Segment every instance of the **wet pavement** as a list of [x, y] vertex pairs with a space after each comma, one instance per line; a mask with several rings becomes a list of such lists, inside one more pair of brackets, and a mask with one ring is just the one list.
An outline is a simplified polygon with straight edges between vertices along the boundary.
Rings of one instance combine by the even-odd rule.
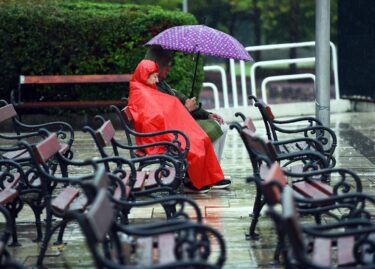
[[[276, 241], [276, 235], [271, 220], [263, 214], [257, 227], [257, 231], [260, 235], [259, 241], [245, 241], [245, 234], [248, 230], [255, 191], [254, 185], [245, 183], [245, 178], [253, 173], [247, 153], [237, 132], [233, 130], [228, 132], [227, 142], [222, 162], [224, 173], [232, 179], [233, 183], [229, 190], [216, 190], [205, 194], [188, 195], [197, 201], [203, 213], [205, 222], [217, 228], [223, 235], [227, 245], [227, 260], [225, 268], [282, 268], [282, 266], [271, 264], [274, 249]], [[364, 190], [375, 195], [375, 113], [346, 113], [344, 114], [332, 114], [331, 119], [331, 125], [338, 137], [338, 146], [335, 153], [337, 161], [337, 166], [351, 169], [358, 173], [363, 180]], [[68, 226], [64, 239], [67, 244], [58, 246], [50, 245], [44, 265], [49, 268], [93, 268], [90, 255], [85, 245], [84, 239], [77, 225], [73, 223]], [[32, 224], [32, 215], [30, 211], [24, 209], [18, 218], [21, 247], [9, 248], [12, 256], [17, 260], [29, 267], [35, 266], [39, 245], [31, 240], [35, 237], [35, 230]], [[92, 156], [93, 148], [89, 136], [77, 131], [75, 146], [75, 158], [82, 159]], [[131, 222], [146, 222], [154, 218], [161, 218], [161, 208], [148, 208], [141, 211], [134, 211], [131, 215]], [[265, 131], [260, 121], [256, 121], [257, 133], [264, 135]]]

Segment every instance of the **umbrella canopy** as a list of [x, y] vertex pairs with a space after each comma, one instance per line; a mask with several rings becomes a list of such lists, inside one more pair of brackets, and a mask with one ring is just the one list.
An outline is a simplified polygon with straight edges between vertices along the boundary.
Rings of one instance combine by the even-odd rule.
[[169, 28], [160, 33], [145, 44], [148, 45], [159, 45], [163, 48], [169, 50], [181, 51], [188, 53], [194, 53], [225, 58], [248, 61], [252, 61], [252, 58], [240, 42], [233, 37], [223, 32], [204, 25], [185, 25], [181, 26], [177, 26]]

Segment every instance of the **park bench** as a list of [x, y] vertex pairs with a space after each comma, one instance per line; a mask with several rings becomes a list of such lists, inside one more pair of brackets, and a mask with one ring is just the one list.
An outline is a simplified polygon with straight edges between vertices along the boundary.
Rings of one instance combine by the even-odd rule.
[[[178, 197], [170, 195], [166, 197], [157, 197], [162, 192], [173, 194], [172, 188], [156, 188], [152, 190], [147, 190], [137, 194], [133, 191], [136, 181], [136, 172], [135, 167], [132, 162], [116, 156], [83, 161], [75, 160], [71, 160], [63, 156], [59, 150], [59, 142], [56, 134], [52, 133], [44, 140], [36, 144], [31, 145], [26, 142], [19, 143], [26, 148], [32, 159], [33, 163], [33, 177], [38, 178], [40, 183], [39, 187], [43, 201], [36, 202], [40, 207], [40, 211], [46, 209], [46, 219], [45, 232], [37, 262], [37, 266], [42, 266], [43, 260], [50, 240], [57, 229], [60, 229], [56, 244], [62, 244], [63, 235], [66, 226], [71, 220], [70, 214], [72, 211], [77, 212], [84, 212], [91, 201], [95, 194], [88, 195], [88, 193], [85, 189], [85, 182], [93, 177], [93, 174], [98, 167], [111, 169], [108, 173], [107, 181], [108, 187], [108, 192], [113, 195], [111, 201], [115, 204], [117, 218], [127, 224], [127, 216], [131, 208], [146, 206], [157, 204], [162, 206], [166, 212], [166, 218], [185, 218], [188, 216], [185, 211], [187, 206], [192, 207], [198, 222], [201, 222], [202, 218], [198, 207], [190, 199], [183, 197]], [[82, 175], [75, 175], [57, 176], [52, 174], [46, 163], [53, 161], [58, 165], [66, 167], [66, 171], [70, 171], [70, 167], [76, 166], [85, 169], [86, 173]], [[138, 196], [148, 197], [148, 200], [137, 201]], [[41, 231], [40, 219], [37, 224], [37, 230]], [[60, 221], [54, 223], [52, 219], [59, 219]], [[41, 233], [38, 232], [40, 241], [42, 239]], [[107, 184], [99, 183], [102, 186]]]
[[[182, 144], [184, 147], [181, 151], [169, 151], [165, 153], [167, 153], [184, 163], [184, 167], [188, 166], [186, 158], [190, 147], [190, 142], [186, 134], [178, 130], [172, 130], [174, 129], [159, 131], [160, 132], [142, 133], [138, 132], [133, 129], [134, 121], [128, 106], [121, 109], [115, 106], [111, 106], [112, 110], [114, 111], [118, 118], [125, 133], [126, 138], [128, 146], [133, 146], [134, 141], [136, 141], [137, 137], [151, 137], [161, 135], [166, 135], [170, 137], [169, 143], [170, 142], [181, 148]], [[142, 148], [136, 147], [135, 149], [130, 150], [131, 157], [139, 157], [147, 155], [147, 154]]]
[[[273, 144], [258, 137], [248, 128], [242, 128], [237, 125], [233, 126], [238, 130], [247, 150], [253, 167], [254, 175], [249, 178], [256, 186], [256, 198], [254, 202], [252, 219], [249, 230], [248, 238], [258, 238], [255, 228], [259, 218], [261, 210], [265, 203], [264, 196], [261, 184], [268, 172], [272, 164], [276, 162], [281, 162], [286, 159], [290, 159], [290, 155], [300, 159], [303, 165], [296, 165], [292, 167], [294, 169], [288, 169], [288, 167], [284, 167], [284, 171], [290, 179], [289, 183], [297, 194], [305, 198], [320, 199], [329, 197], [337, 193], [341, 188], [349, 192], [355, 191], [360, 193], [362, 190], [361, 180], [353, 173], [344, 169], [329, 169], [325, 156], [313, 151], [306, 150], [283, 155], [277, 154]], [[343, 174], [342, 179], [337, 182], [331, 181], [331, 173]], [[315, 217], [317, 222], [320, 222], [320, 215], [316, 213]]]
[[[188, 220], [170, 220], [160, 223], [137, 225], [122, 225], [115, 221], [115, 214], [113, 209], [113, 205], [110, 201], [104, 190], [101, 190], [97, 196], [92, 207], [84, 214], [73, 213], [79, 224], [85, 236], [86, 242], [94, 260], [96, 268], [127, 268], [125, 265], [136, 268], [205, 268], [219, 269], [223, 267], [226, 259], [226, 254], [225, 243], [220, 233], [210, 226], [200, 223], [192, 222]], [[215, 246], [215, 251], [211, 251], [213, 246]], [[104, 251], [100, 250], [104, 247]]]
[[8, 224], [12, 226], [11, 230], [12, 240], [11, 246], [18, 246], [21, 244], [18, 242], [16, 220], [18, 213], [22, 210], [23, 206], [23, 202], [20, 197], [21, 188], [25, 186], [20, 182], [23, 180], [24, 174], [21, 166], [17, 163], [11, 160], [0, 159], [0, 205], [6, 207], [9, 211], [9, 218], [11, 218]]
[[124, 106], [124, 102], [121, 100], [77, 100], [55, 101], [51, 100], [41, 101], [25, 101], [22, 97], [22, 92], [27, 89], [23, 89], [28, 85], [40, 86], [57, 85], [96, 84], [129, 83], [132, 74], [97, 74], [93, 75], [32, 75], [28, 76], [22, 75], [20, 77], [18, 89], [11, 92], [11, 103], [17, 108], [25, 109], [36, 108], [67, 107], [73, 108], [96, 107], [107, 107], [110, 105]]
[[[254, 102], [254, 106], [258, 108], [263, 120], [268, 139], [276, 142], [280, 140], [280, 136], [294, 137], [300, 137], [311, 138], [320, 142], [324, 148], [322, 154], [326, 156], [330, 163], [331, 168], [335, 166], [336, 162], [333, 154], [337, 145], [337, 137], [333, 130], [325, 126], [317, 119], [313, 117], [299, 117], [286, 120], [278, 120], [273, 113], [270, 106], [254, 96], [250, 95], [248, 98]], [[304, 149], [309, 147], [311, 145], [303, 142], [299, 142], [294, 144], [286, 144], [276, 145], [276, 150], [279, 152], [292, 152], [296, 149]], [[245, 116], [240, 113], [235, 113], [244, 120], [245, 120]]]
[[19, 117], [17, 112], [12, 104], [8, 104], [5, 100], [0, 100], [0, 123], [10, 123], [11, 129], [9, 134], [0, 134], [0, 138], [4, 146], [0, 150], [0, 154], [1, 158], [15, 160], [21, 162], [30, 158], [25, 148], [18, 148], [16, 145], [19, 140], [26, 140], [30, 142], [36, 143], [42, 140], [43, 138], [38, 130], [42, 128], [46, 129], [52, 132], [56, 132], [60, 140], [60, 152], [71, 159], [73, 154], [72, 155], [71, 147], [74, 141], [74, 132], [72, 127], [68, 123], [60, 121], [40, 123], [41, 124], [29, 124], [22, 121]]
[[[314, 196], [310, 195], [300, 186], [294, 186], [293, 179], [288, 181], [287, 174], [276, 161], [266, 173], [264, 179], [261, 183], [265, 202], [270, 207], [280, 204], [282, 199], [282, 192], [286, 189], [292, 189], [295, 201], [296, 209], [301, 216], [313, 216], [316, 220], [323, 216], [331, 219], [329, 223], [357, 218], [371, 218], [371, 214], [368, 210], [370, 205], [374, 203], [375, 199], [371, 198], [362, 192], [361, 182], [359, 177], [353, 172], [349, 170], [340, 168], [330, 169], [326, 169], [305, 173], [305, 179], [302, 186], [316, 195]], [[281, 238], [279, 237], [278, 244], [275, 251], [274, 260], [279, 261], [280, 252], [284, 246]], [[330, 176], [332, 182], [330, 185], [322, 184], [317, 176], [324, 174]], [[315, 222], [321, 224], [320, 220]]]
[[[282, 192], [281, 201], [282, 208], [281, 213], [272, 203], [269, 208], [269, 212], [275, 223], [278, 235], [282, 241], [282, 251], [286, 268], [303, 268], [369, 268], [373, 268], [374, 252], [371, 247], [374, 243], [375, 226], [371, 219], [370, 207], [374, 205], [375, 200], [370, 196], [363, 193], [357, 193], [334, 196], [326, 199], [331, 204], [338, 204], [338, 207], [329, 206], [331, 211], [340, 208], [348, 207], [349, 211], [348, 215], [343, 214], [343, 219], [325, 224], [306, 224], [302, 225], [298, 209], [296, 206], [296, 199], [291, 188], [284, 188]], [[319, 200], [315, 203], [321, 203], [323, 200]], [[328, 207], [324, 209], [321, 211], [328, 210]]]
[[[186, 172], [184, 153], [180, 149], [180, 142], [177, 141], [179, 131], [170, 130], [162, 132], [158, 132], [161, 134], [171, 134], [176, 138], [175, 141], [164, 141], [143, 145], [130, 145], [127, 143], [122, 143], [122, 140], [116, 139], [114, 126], [110, 120], [106, 120], [100, 116], [95, 117], [101, 124], [95, 131], [91, 126], [86, 126], [82, 129], [91, 134], [92, 137], [102, 158], [105, 158], [111, 156], [129, 156], [133, 163], [137, 164], [137, 180], [134, 189], [140, 189], [149, 188], [157, 186], [166, 186], [176, 190], [181, 184]], [[141, 150], [155, 146], [161, 147], [165, 149], [165, 154], [141, 155], [136, 155], [132, 157], [131, 151]], [[158, 133], [154, 133], [152, 135], [158, 135]]]
[[[297, 137], [291, 138], [287, 137], [287, 138], [283, 140], [279, 139], [275, 141], [268, 138], [268, 141], [274, 145], [275, 153], [279, 156], [289, 156], [290, 160], [289, 159], [290, 163], [294, 163], [293, 154], [290, 153], [298, 153], [308, 150], [315, 151], [325, 156], [325, 151], [320, 141], [316, 139], [309, 137]], [[234, 115], [241, 117], [243, 121], [242, 126], [237, 122], [231, 124], [231, 128], [236, 128], [238, 131], [245, 128], [249, 130], [254, 133], [256, 133], [256, 128], [254, 123], [251, 117], [246, 117], [241, 113], [238, 112]], [[327, 158], [328, 163], [332, 158]], [[284, 149], [286, 150], [279, 150]]]

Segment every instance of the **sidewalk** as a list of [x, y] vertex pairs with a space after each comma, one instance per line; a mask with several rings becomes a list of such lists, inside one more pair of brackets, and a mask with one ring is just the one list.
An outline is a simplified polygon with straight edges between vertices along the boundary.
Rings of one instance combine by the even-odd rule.
[[[282, 268], [282, 266], [274, 266], [270, 264], [276, 242], [276, 234], [273, 228], [273, 224], [267, 216], [261, 216], [257, 229], [261, 239], [257, 241], [246, 241], [245, 236], [251, 220], [249, 216], [255, 195], [254, 185], [245, 183], [245, 178], [253, 173], [251, 167], [247, 153], [237, 132], [233, 130], [228, 132], [227, 142], [222, 162], [222, 166], [225, 174], [231, 176], [233, 182], [230, 190], [215, 190], [206, 194], [190, 195], [199, 203], [206, 223], [211, 225], [218, 229], [223, 235], [227, 245], [227, 260], [225, 268]], [[331, 115], [331, 125], [338, 137], [338, 146], [336, 150], [337, 167], [341, 167], [351, 169], [358, 173], [363, 180], [364, 190], [375, 195], [375, 113], [346, 113]], [[58, 246], [50, 246], [45, 263], [47, 268], [93, 268], [90, 255], [86, 248], [84, 240], [76, 224], [70, 224], [65, 234], [66, 245]], [[38, 244], [31, 242], [35, 235], [35, 229], [31, 222], [33, 217], [29, 210], [23, 210], [18, 218], [19, 228], [19, 236], [22, 247], [14, 248], [9, 248], [11, 255], [29, 267], [35, 266], [38, 250]], [[88, 135], [77, 132], [75, 158], [82, 159], [91, 157], [92, 148]], [[133, 221], [146, 221], [152, 218], [158, 218], [160, 210], [156, 208], [149, 208], [141, 211], [137, 211], [132, 214]], [[264, 134], [261, 121], [257, 121], [256, 126], [259, 133]]]

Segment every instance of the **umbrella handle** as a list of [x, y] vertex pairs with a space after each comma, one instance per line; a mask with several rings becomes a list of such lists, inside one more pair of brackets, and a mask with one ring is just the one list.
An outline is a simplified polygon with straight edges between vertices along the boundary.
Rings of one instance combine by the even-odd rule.
[[195, 110], [190, 111], [190, 113], [193, 113], [201, 109], [202, 104], [203, 103], [199, 102], [197, 108], [193, 109]]
[[199, 59], [200, 53], [198, 52], [197, 54], [195, 67], [194, 72], [192, 84], [192, 87], [189, 97], [190, 98], [194, 97], [194, 89], [196, 77], [197, 69], [197, 67]]

